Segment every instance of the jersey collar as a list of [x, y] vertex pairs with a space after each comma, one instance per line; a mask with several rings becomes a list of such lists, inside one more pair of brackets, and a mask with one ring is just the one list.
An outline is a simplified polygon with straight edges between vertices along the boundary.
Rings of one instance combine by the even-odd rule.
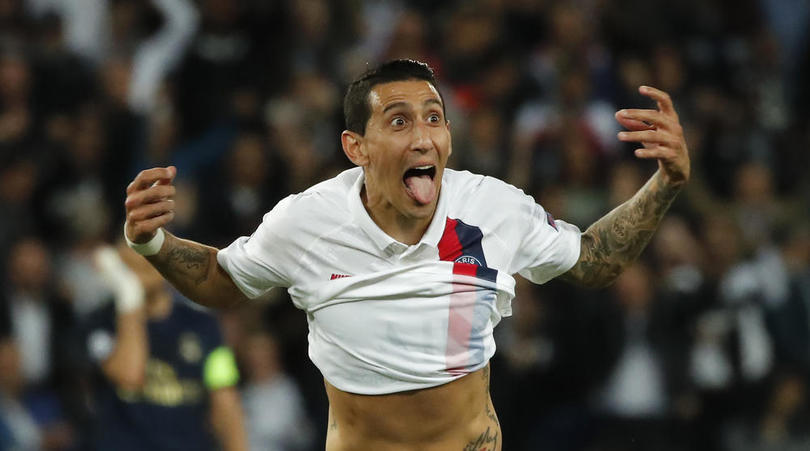
[[[379, 251], [392, 251], [399, 254], [410, 246], [401, 243], [384, 232], [372, 219], [362, 204], [360, 193], [365, 181], [364, 173], [361, 169], [357, 178], [348, 193], [348, 208], [355, 222], [375, 245]], [[433, 247], [437, 247], [443, 233], [446, 220], [447, 203], [445, 194], [447, 190], [445, 186], [447, 179], [443, 176], [442, 186], [434, 215], [428, 228], [420, 240], [415, 246], [427, 245]]]

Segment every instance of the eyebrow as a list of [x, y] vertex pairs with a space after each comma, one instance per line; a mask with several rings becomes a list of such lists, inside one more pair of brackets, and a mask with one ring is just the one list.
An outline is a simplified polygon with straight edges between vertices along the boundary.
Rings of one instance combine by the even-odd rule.
[[[386, 106], [383, 110], [383, 113], [385, 113], [392, 109], [408, 106], [408, 102], [399, 101], [401, 102], [395, 102]], [[441, 101], [435, 98], [431, 98], [422, 103], [424, 104], [422, 105], [435, 104], [441, 107], [442, 105]]]

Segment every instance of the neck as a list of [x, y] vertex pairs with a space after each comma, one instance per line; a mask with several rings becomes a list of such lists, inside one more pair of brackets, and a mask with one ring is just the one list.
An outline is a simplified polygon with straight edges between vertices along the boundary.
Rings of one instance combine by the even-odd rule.
[[387, 234], [391, 237], [404, 244], [411, 245], [415, 244], [419, 242], [429, 226], [435, 211], [436, 205], [433, 206], [433, 210], [429, 216], [422, 218], [407, 217], [400, 212], [392, 205], [381, 199], [369, 199], [365, 186], [361, 191], [361, 199], [365, 209], [374, 222]]

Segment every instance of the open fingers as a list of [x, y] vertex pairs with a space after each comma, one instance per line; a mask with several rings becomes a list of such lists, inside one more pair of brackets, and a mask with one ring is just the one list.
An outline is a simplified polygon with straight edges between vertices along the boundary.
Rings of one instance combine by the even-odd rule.
[[624, 113], [625, 110], [620, 110], [615, 113], [614, 116], [618, 123], [625, 128], [632, 131], [636, 131], [653, 129], [655, 127], [650, 123], [646, 122], [626, 116]]
[[669, 94], [656, 88], [648, 86], [639, 86], [639, 93], [651, 98], [657, 102], [658, 109], [662, 112], [668, 114], [676, 114], [671, 98]]
[[655, 128], [655, 126], [648, 122], [641, 120], [630, 118], [622, 113], [626, 110], [622, 110], [615, 113], [615, 117], [618, 123], [626, 129], [633, 131], [649, 130]]
[[128, 195], [141, 190], [147, 189], [156, 183], [163, 185], [170, 184], [177, 172], [176, 168], [173, 166], [162, 168], [153, 168], [144, 170], [140, 172], [127, 188], [127, 193]]
[[625, 142], [634, 142], [653, 143], [667, 145], [674, 147], [677, 142], [677, 139], [669, 133], [667, 133], [661, 130], [644, 130], [640, 131], [626, 131], [618, 133], [618, 140]]
[[176, 193], [176, 188], [172, 185], [155, 185], [143, 190], [136, 191], [126, 197], [125, 206], [128, 208], [135, 208], [141, 205], [157, 202], [173, 197]]
[[[157, 216], [132, 223], [127, 222], [127, 227], [132, 229], [127, 231], [127, 235], [135, 242], [143, 242], [148, 241], [149, 237], [153, 236], [156, 230], [170, 223], [175, 217], [175, 210], [170, 210]], [[140, 238], [146, 235], [146, 239], [142, 239]]]
[[142, 205], [137, 208], [130, 210], [127, 215], [127, 221], [132, 222], [136, 222], [153, 218], [174, 210], [174, 200], [169, 199], [158, 202]]
[[616, 113], [617, 119], [626, 120], [631, 120], [658, 126], [662, 125], [667, 122], [667, 118], [658, 110], [646, 109], [622, 109]]
[[634, 153], [638, 158], [647, 159], [653, 159], [668, 160], [672, 159], [675, 155], [675, 151], [671, 148], [660, 146], [649, 148], [640, 148], [635, 150]]

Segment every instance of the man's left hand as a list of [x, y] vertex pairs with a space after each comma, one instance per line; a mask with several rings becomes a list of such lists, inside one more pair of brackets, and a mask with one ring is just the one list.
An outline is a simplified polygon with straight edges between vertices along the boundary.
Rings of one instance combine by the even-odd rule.
[[658, 160], [660, 170], [665, 182], [671, 186], [680, 186], [686, 183], [690, 176], [690, 162], [686, 142], [683, 134], [683, 130], [669, 94], [658, 89], [647, 86], [641, 86], [638, 91], [643, 95], [651, 98], [657, 102], [657, 109], [625, 109], [618, 111], [615, 115], [617, 121], [630, 131], [623, 131], [618, 133], [619, 140], [625, 142], [639, 142], [645, 147], [634, 150], [637, 158], [650, 159], [654, 158]]

